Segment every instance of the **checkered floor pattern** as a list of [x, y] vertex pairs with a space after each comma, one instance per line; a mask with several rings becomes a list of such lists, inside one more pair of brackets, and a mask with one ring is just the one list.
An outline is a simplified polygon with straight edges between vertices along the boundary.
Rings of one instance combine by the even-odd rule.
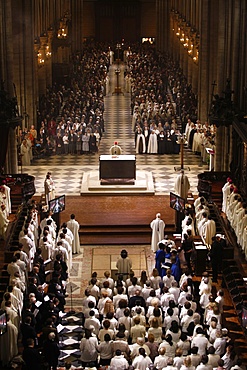
[[[130, 106], [131, 102], [129, 93], [124, 92], [124, 65], [120, 66], [121, 72], [119, 78], [119, 85], [124, 93], [117, 95], [112, 93], [117, 85], [115, 71], [116, 66], [112, 66], [109, 73], [110, 79], [110, 92], [105, 98], [105, 110], [104, 115], [105, 125], [105, 129], [98, 153], [94, 154], [72, 155], [56, 155], [49, 157], [34, 160], [31, 166], [22, 168], [22, 173], [28, 173], [35, 176], [36, 195], [41, 195], [44, 191], [44, 181], [47, 171], [51, 171], [56, 187], [56, 195], [66, 194], [67, 195], [79, 195], [80, 191], [83, 173], [89, 171], [95, 170], [99, 168], [99, 155], [109, 153], [109, 149], [113, 144], [117, 140], [122, 148], [124, 154], [135, 154], [134, 135], [132, 128], [132, 118]], [[154, 181], [155, 194], [162, 194], [167, 195], [173, 190], [175, 179], [177, 175], [176, 169], [181, 165], [181, 158], [180, 154], [163, 155], [137, 154], [136, 156], [137, 170], [146, 170], [152, 172]], [[208, 170], [208, 165], [201, 163], [201, 158], [185, 148], [184, 153], [184, 167], [191, 184], [191, 190], [193, 194], [197, 194], [197, 174]]]

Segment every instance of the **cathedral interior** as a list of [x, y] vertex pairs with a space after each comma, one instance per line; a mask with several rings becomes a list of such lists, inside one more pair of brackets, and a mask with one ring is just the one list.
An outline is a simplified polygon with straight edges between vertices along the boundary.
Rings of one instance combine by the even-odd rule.
[[[214, 290], [223, 288], [225, 292], [225, 304], [224, 323], [236, 345], [238, 355], [247, 365], [247, 350], [246, 327], [242, 320], [243, 308], [247, 303], [247, 276], [246, 249], [242, 247], [231, 223], [222, 211], [222, 188], [230, 176], [243, 205], [247, 199], [247, 2], [243, 0], [17, 0], [0, 1], [0, 138], [1, 142], [0, 153], [1, 183], [8, 178], [11, 189], [12, 210], [7, 237], [0, 242], [0, 268], [11, 262], [20, 224], [25, 217], [26, 201], [34, 200], [42, 206], [44, 199], [44, 181], [47, 171], [51, 172], [56, 185], [56, 195], [66, 195], [65, 211], [56, 219], [58, 224], [68, 220], [71, 213], [75, 213], [80, 222], [81, 253], [73, 257], [74, 269], [69, 282], [74, 301], [68, 307], [77, 311], [82, 304], [82, 296], [93, 271], [97, 270], [101, 279], [104, 275], [104, 270], [111, 270], [114, 276], [117, 258], [124, 245], [129, 249], [137, 277], [143, 269], [151, 276], [155, 261], [150, 251], [151, 232], [149, 224], [161, 207], [168, 237], [180, 232], [181, 215], [173, 213], [169, 206], [169, 196], [172, 191], [177, 174], [175, 169], [180, 167], [185, 169], [190, 181], [189, 203], [193, 204], [199, 193], [210, 201], [210, 211], [215, 217], [218, 233], [223, 234], [227, 242], [223, 257], [222, 272]], [[180, 96], [176, 96], [177, 109], [172, 118], [177, 121], [179, 133], [178, 142], [181, 147], [161, 154], [146, 151], [144, 155], [137, 152], [133, 122], [133, 92], [126, 81], [129, 71], [128, 57], [139, 52], [144, 61], [152, 57], [161, 68], [160, 79], [164, 84], [167, 96], [174, 102], [173, 81], [165, 78], [165, 73], [170, 67], [177, 68], [193, 98], [182, 105]], [[104, 106], [104, 129], [99, 148], [85, 155], [76, 145], [70, 153], [59, 151], [46, 155], [40, 154], [40, 144], [34, 147], [29, 162], [24, 161], [25, 155], [21, 151], [23, 134], [32, 130], [39, 134], [42, 130], [42, 122], [54, 120], [56, 125], [62, 121], [66, 106], [77, 100], [75, 95], [68, 95], [77, 88], [76, 73], [79, 69], [79, 58], [96, 55], [98, 50], [102, 51], [97, 60], [89, 59], [80, 64], [86, 68], [80, 73], [88, 84], [86, 72], [94, 68], [103, 68], [105, 55], [109, 60], [97, 112]], [[115, 183], [117, 190], [112, 190], [108, 183], [100, 184], [97, 178], [100, 156], [108, 154], [114, 142], [119, 144], [124, 154], [135, 156], [138, 182], [129, 190], [130, 185]], [[188, 120], [212, 126], [214, 131], [212, 158], [200, 156], [183, 143]], [[198, 253], [194, 280], [198, 282], [201, 278], [204, 268], [208, 268], [205, 255]], [[4, 294], [9, 276], [4, 270], [0, 280], [0, 299]], [[63, 360], [76, 363], [78, 357], [70, 355], [61, 357], [60, 366]], [[136, 84], [141, 84], [141, 80], [136, 79]], [[184, 108], [187, 103], [189, 114]], [[59, 102], [59, 88], [62, 97]]]

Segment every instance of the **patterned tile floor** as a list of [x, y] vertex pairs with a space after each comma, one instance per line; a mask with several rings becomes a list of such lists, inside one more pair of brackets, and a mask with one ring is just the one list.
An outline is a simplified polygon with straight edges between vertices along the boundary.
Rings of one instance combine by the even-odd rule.
[[[41, 195], [44, 191], [43, 184], [47, 170], [51, 172], [56, 186], [56, 194], [79, 195], [83, 172], [94, 170], [99, 168], [99, 155], [104, 154], [108, 154], [110, 147], [117, 140], [122, 148], [124, 154], [135, 154], [134, 135], [132, 128], [132, 117], [130, 107], [131, 101], [130, 94], [125, 92], [124, 95], [112, 95], [116, 82], [115, 67], [111, 66], [109, 73], [110, 79], [110, 92], [105, 98], [105, 111], [104, 115], [105, 123], [105, 130], [98, 153], [85, 155], [56, 155], [46, 158], [36, 159], [31, 166], [22, 168], [22, 173], [28, 173], [35, 176], [36, 195]], [[169, 155], [164, 155], [136, 154], [137, 169], [151, 171], [154, 179], [155, 194], [168, 194], [172, 191], [177, 173], [173, 167], [179, 167], [181, 162], [181, 156], [173, 154]], [[200, 157], [185, 148], [184, 155], [184, 168], [190, 167], [190, 171], [186, 171], [191, 183], [191, 188], [193, 194], [197, 193], [197, 174], [208, 170], [208, 166], [201, 163]], [[124, 65], [120, 66], [121, 71], [119, 79], [119, 85], [124, 92]]]

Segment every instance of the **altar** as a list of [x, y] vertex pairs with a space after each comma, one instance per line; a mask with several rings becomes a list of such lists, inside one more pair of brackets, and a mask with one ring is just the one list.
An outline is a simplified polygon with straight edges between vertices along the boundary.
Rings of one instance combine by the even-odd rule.
[[136, 177], [136, 160], [135, 155], [100, 155], [99, 174], [99, 178], [102, 185], [115, 184], [125, 184], [134, 185]]

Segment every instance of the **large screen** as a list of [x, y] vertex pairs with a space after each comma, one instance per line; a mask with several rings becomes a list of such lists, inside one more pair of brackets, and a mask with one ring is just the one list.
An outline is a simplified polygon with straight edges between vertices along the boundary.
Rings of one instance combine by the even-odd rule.
[[4, 311], [0, 311], [0, 335], [2, 335], [6, 333], [7, 331], [7, 321], [6, 312]]
[[58, 213], [64, 210], [65, 208], [65, 195], [62, 195], [62, 196], [55, 198], [49, 201], [49, 211], [52, 211], [52, 213]]
[[185, 200], [186, 199], [182, 198], [174, 193], [170, 192], [170, 207], [180, 212], [184, 212], [185, 208]]

